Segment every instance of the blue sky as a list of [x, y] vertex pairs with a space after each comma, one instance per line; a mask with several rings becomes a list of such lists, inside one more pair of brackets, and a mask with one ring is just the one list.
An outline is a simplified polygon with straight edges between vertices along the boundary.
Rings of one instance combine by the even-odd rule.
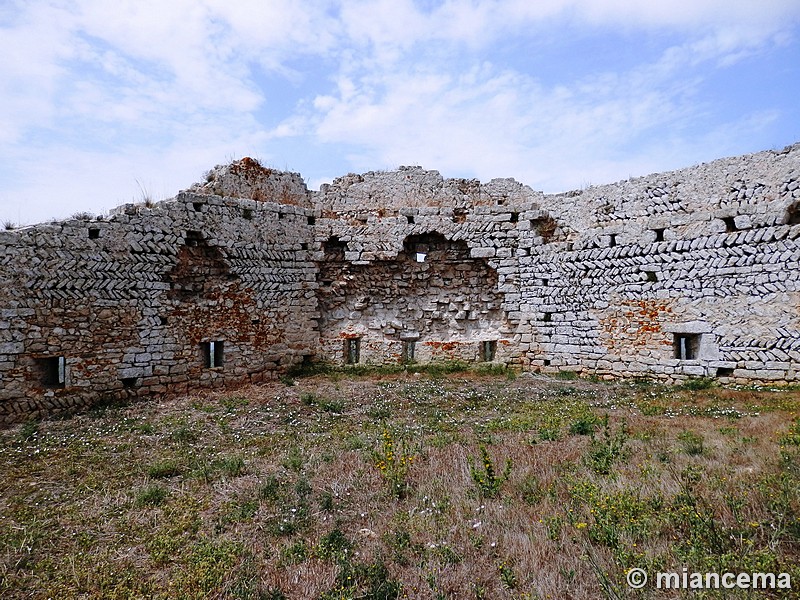
[[31, 223], [84, 211], [100, 213], [122, 203], [141, 200], [143, 191], [160, 200], [199, 180], [209, 167], [245, 156], [258, 157], [265, 165], [301, 172], [311, 189], [344, 174], [419, 164], [449, 177], [513, 177], [539, 190], [557, 192], [690, 165], [724, 156], [786, 146], [800, 138], [800, 0], [451, 0], [259, 0], [116, 0], [0, 0], [0, 222]]

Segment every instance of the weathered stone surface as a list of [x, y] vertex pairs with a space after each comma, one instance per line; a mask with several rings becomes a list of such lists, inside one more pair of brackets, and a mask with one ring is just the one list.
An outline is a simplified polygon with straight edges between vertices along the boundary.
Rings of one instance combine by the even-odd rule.
[[706, 374], [736, 381], [795, 382], [800, 374], [800, 223], [800, 144], [779, 152], [764, 152], [563, 194], [545, 195], [509, 178], [490, 181], [450, 179], [418, 167], [343, 177], [310, 193], [298, 174], [267, 170], [248, 158], [210, 171], [206, 181], [153, 206], [123, 205], [109, 219], [42, 224], [0, 234], [0, 423], [85, 406], [100, 398], [138, 396], [259, 382], [308, 359], [385, 362], [456, 359], [499, 361], [551, 372], [567, 369], [594, 373], [602, 377], [648, 375], [670, 380]]

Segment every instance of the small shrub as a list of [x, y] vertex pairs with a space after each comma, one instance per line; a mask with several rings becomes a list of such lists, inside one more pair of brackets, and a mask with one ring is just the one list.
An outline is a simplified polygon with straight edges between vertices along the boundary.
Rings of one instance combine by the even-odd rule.
[[321, 538], [317, 548], [317, 554], [323, 558], [342, 558], [354, 548], [352, 543], [338, 527], [332, 530]]
[[572, 435], [589, 435], [593, 433], [598, 422], [598, 418], [591, 414], [589, 415], [581, 416], [571, 423], [569, 427], [569, 433]]
[[434, 362], [423, 365], [418, 369], [414, 369], [414, 372], [418, 372], [423, 371], [432, 377], [440, 377], [449, 374], [465, 372], [469, 370], [469, 365], [465, 362], [455, 360], [457, 361]]
[[16, 224], [14, 222], [10, 221], [6, 221], [5, 220], [4, 225], [5, 230], [13, 230], [16, 228]]
[[715, 384], [714, 380], [712, 378], [702, 377], [691, 377], [678, 387], [679, 389], [693, 391], [704, 390], [712, 388]]
[[305, 461], [300, 448], [293, 446], [289, 451], [282, 464], [285, 468], [299, 473], [302, 469]]
[[509, 371], [504, 363], [488, 363], [486, 364], [482, 364], [476, 367], [474, 370], [475, 373], [482, 376], [496, 376], [505, 375]]
[[155, 506], [160, 506], [166, 499], [168, 495], [168, 491], [160, 485], [150, 485], [145, 488], [137, 495], [136, 502], [136, 507]]
[[562, 425], [561, 418], [555, 415], [545, 414], [538, 426], [538, 439], [541, 441], [558, 441], [561, 437], [561, 429]]
[[401, 441], [399, 450], [397, 446], [397, 441], [389, 429], [385, 428], [383, 432], [381, 449], [375, 455], [375, 465], [389, 486], [390, 491], [395, 498], [402, 499], [407, 495], [408, 487], [407, 477], [410, 466], [416, 457], [408, 451], [405, 440]]
[[24, 422], [20, 429], [18, 436], [20, 441], [25, 442], [30, 440], [37, 435], [39, 427], [39, 422], [34, 420], [29, 420]]
[[168, 478], [176, 476], [181, 473], [181, 465], [173, 459], [166, 459], [151, 465], [148, 469], [148, 476], [152, 478]]
[[218, 462], [218, 466], [220, 471], [229, 477], [238, 477], [244, 474], [245, 470], [245, 460], [240, 456], [232, 456], [230, 457], [225, 457]]
[[579, 377], [577, 372], [572, 370], [562, 370], [564, 371], [559, 371], [553, 376], [557, 379], [566, 381], [570, 381], [578, 379]]
[[220, 400], [220, 404], [229, 412], [235, 412], [236, 409], [245, 407], [249, 405], [249, 400], [243, 397], [233, 395], [235, 396], [226, 396]]
[[179, 443], [188, 444], [196, 442], [198, 438], [198, 435], [187, 422], [180, 422], [170, 434], [170, 438], [174, 441]]
[[391, 417], [392, 413], [391, 409], [387, 406], [381, 405], [372, 405], [367, 411], [367, 416], [376, 421], [386, 420]]
[[403, 595], [403, 587], [400, 582], [393, 579], [383, 561], [379, 559], [372, 563], [365, 564], [342, 561], [339, 572], [334, 583], [334, 587], [320, 596], [318, 600], [342, 600], [348, 598], [357, 598], [367, 600], [397, 600]]
[[692, 431], [687, 430], [682, 432], [678, 435], [678, 439], [681, 443], [686, 454], [690, 456], [701, 456], [704, 452], [704, 442], [702, 436]]
[[783, 447], [793, 446], [800, 447], [800, 418], [795, 419], [787, 432], [779, 437], [779, 444]]
[[334, 507], [334, 496], [330, 491], [326, 491], [320, 494], [319, 502], [319, 506], [321, 510], [329, 512], [333, 511]]
[[610, 474], [615, 463], [627, 455], [625, 447], [629, 438], [629, 433], [624, 422], [612, 433], [607, 416], [603, 417], [603, 434], [601, 439], [597, 439], [593, 432], [590, 445], [585, 460], [587, 466], [597, 474], [606, 475]]
[[137, 432], [143, 435], [152, 435], [155, 430], [154, 426], [150, 423], [140, 423], [142, 424], [135, 425], [133, 429]]
[[531, 506], [535, 506], [543, 499], [545, 492], [538, 478], [532, 474], [527, 474], [522, 479], [519, 485], [519, 491], [522, 498], [525, 503]]
[[324, 400], [319, 403], [320, 408], [321, 408], [326, 412], [340, 414], [344, 412], [344, 405], [342, 401], [336, 400]]
[[280, 481], [276, 475], [272, 474], [267, 476], [263, 483], [260, 485], [258, 494], [260, 499], [264, 501], [273, 502], [280, 499], [284, 490], [284, 484]]
[[498, 475], [493, 461], [489, 454], [485, 445], [481, 444], [479, 448], [481, 456], [481, 467], [476, 467], [470, 459], [470, 474], [477, 487], [479, 492], [483, 497], [494, 498], [498, 496], [504, 482], [509, 478], [512, 467], [512, 463], [511, 459], [507, 459], [502, 474]]
[[311, 494], [313, 490], [311, 485], [307, 478], [301, 476], [296, 482], [294, 488], [295, 492], [299, 499], [304, 500]]
[[512, 590], [517, 587], [517, 577], [512, 567], [508, 564], [502, 561], [498, 566], [501, 581], [506, 589]]
[[307, 559], [310, 555], [309, 548], [304, 540], [300, 540], [284, 548], [280, 551], [281, 561], [287, 564], [292, 565], [301, 563]]

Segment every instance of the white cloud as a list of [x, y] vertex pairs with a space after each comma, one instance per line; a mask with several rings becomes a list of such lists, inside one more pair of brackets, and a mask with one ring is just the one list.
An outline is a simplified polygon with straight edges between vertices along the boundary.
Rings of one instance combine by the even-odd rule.
[[[35, 3], [19, 2], [0, 8], [0, 206], [0, 218], [14, 218], [21, 197], [26, 220], [79, 211], [95, 198], [106, 208], [137, 196], [136, 178], [160, 195], [188, 185], [205, 169], [235, 153], [256, 153], [281, 165], [280, 144], [326, 144], [332, 153], [348, 157], [353, 169], [368, 169], [407, 163], [422, 164], [457, 176], [513, 176], [537, 186], [558, 189], [589, 178], [596, 181], [661, 165], [678, 166], [702, 156], [701, 141], [709, 143], [707, 152], [724, 151], [731, 137], [718, 122], [709, 120], [703, 132], [685, 135], [711, 112], [700, 91], [709, 70], [729, 68], [777, 47], [795, 33], [800, 13], [797, 0], [675, 0], [669, 3], [634, 0], [451, 0], [423, 4], [409, 0], [138, 0], [77, 0], [73, 3], [43, 0]], [[590, 75], [541, 77], [534, 71], [526, 71], [525, 58], [562, 61], [563, 57], [548, 55], [548, 40], [557, 40], [571, 50], [569, 37], [632, 31], [658, 48], [662, 38], [673, 40], [654, 60], [634, 57], [626, 68], [610, 66]], [[776, 111], [767, 105], [732, 118], [741, 135], [776, 122]], [[510, 40], [530, 54], [513, 65], [492, 53], [496, 45]], [[56, 208], [46, 203], [57, 196], [64, 200]]]

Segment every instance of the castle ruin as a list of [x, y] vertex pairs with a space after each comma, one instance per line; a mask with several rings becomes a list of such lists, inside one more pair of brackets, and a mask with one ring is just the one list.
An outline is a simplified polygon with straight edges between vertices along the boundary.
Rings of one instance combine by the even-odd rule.
[[103, 400], [259, 383], [304, 362], [323, 360], [341, 364], [452, 360], [498, 362], [543, 372], [574, 371], [606, 378], [644, 376], [675, 382], [692, 376], [714, 377], [725, 383], [799, 383], [800, 369], [800, 143], [780, 151], [769, 151], [556, 195], [545, 195], [511, 179], [478, 180], [446, 179], [416, 166], [342, 177], [312, 193], [297, 174], [268, 169], [248, 158], [211, 170], [204, 181], [162, 203], [120, 206], [109, 218], [77, 218], [0, 232], [0, 424], [72, 410]]

